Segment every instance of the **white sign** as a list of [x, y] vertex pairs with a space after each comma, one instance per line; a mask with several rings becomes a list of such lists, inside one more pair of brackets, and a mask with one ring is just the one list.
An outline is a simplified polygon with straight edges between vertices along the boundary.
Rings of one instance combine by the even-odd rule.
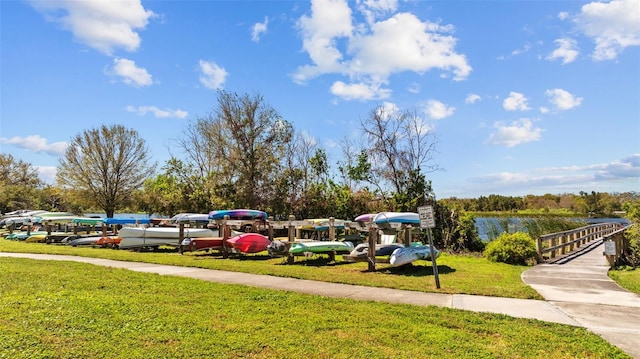
[[433, 207], [431, 206], [420, 206], [422, 207], [418, 207], [418, 211], [420, 222], [420, 227], [423, 228], [434, 228], [436, 227], [435, 220], [433, 212]]
[[605, 246], [604, 253], [606, 255], [616, 255], [616, 246], [614, 241], [609, 240], [604, 242], [604, 248]]

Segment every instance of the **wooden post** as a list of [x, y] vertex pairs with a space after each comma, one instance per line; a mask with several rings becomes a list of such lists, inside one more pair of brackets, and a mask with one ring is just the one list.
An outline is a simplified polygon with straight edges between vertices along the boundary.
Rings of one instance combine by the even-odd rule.
[[330, 241], [334, 241], [336, 236], [335, 223], [335, 219], [334, 217], [330, 217], [329, 220], [329, 239]]
[[411, 244], [411, 226], [410, 224], [406, 224], [404, 227], [404, 240], [405, 246], [410, 246]]
[[376, 259], [375, 254], [378, 234], [378, 230], [376, 226], [375, 227], [371, 221], [369, 225], [368, 248], [368, 256], [367, 254], [368, 262], [368, 272], [376, 272]]
[[180, 223], [179, 226], [179, 244], [181, 244], [183, 239], [184, 239], [184, 223]]
[[[289, 221], [288, 231], [288, 235], [289, 249], [291, 245], [292, 246], [296, 238], [297, 232], [297, 230], [292, 222], [296, 219], [294, 215], [289, 215], [288, 219]], [[294, 258], [293, 254], [289, 253], [288, 252], [287, 262], [288, 264], [292, 264], [294, 262]]]
[[542, 254], [542, 239], [539, 235], [536, 240], [536, 248], [538, 259], [538, 263], [542, 263], [544, 262], [544, 258]]
[[227, 240], [230, 238], [231, 230], [229, 225], [228, 227], [227, 223], [226, 223], [230, 216], [226, 215], [225, 215], [222, 221], [221, 228], [222, 226], [223, 233], [222, 250], [223, 254], [223, 258], [228, 258], [229, 256], [229, 252]]
[[267, 226], [268, 236], [269, 240], [272, 241], [274, 240], [274, 229], [272, 225], [273, 218], [274, 217], [270, 216], [267, 222]]

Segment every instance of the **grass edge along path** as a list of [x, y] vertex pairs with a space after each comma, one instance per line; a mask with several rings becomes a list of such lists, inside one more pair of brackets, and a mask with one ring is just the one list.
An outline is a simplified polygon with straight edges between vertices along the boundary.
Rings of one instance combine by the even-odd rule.
[[436, 288], [431, 261], [418, 261], [413, 265], [395, 268], [387, 264], [378, 264], [376, 272], [367, 272], [367, 263], [363, 262], [356, 263], [344, 262], [338, 255], [335, 262], [328, 262], [328, 255], [317, 255], [311, 258], [297, 257], [294, 264], [286, 264], [282, 258], [271, 258], [265, 253], [227, 258], [203, 252], [194, 252], [181, 255], [174, 248], [162, 249], [157, 252], [137, 252], [126, 250], [116, 250], [105, 248], [78, 247], [0, 240], [0, 251], [28, 253], [72, 255], [107, 259], [232, 271], [358, 285], [449, 294], [465, 294], [527, 299], [543, 299], [537, 292], [522, 281], [521, 274], [530, 267], [491, 262], [484, 258], [462, 255], [451, 255], [443, 253], [437, 260], [441, 288]]
[[445, 308], [427, 307], [327, 298], [288, 292], [206, 282], [194, 279], [163, 276], [65, 261], [39, 261], [30, 259], [4, 258], [0, 262], [1, 282], [0, 321], [3, 337], [0, 347], [0, 358], [63, 358], [80, 357], [103, 358], [240, 358], [401, 358], [424, 357], [460, 358], [629, 358], [626, 354], [603, 339], [583, 328], [487, 313], [477, 313]]

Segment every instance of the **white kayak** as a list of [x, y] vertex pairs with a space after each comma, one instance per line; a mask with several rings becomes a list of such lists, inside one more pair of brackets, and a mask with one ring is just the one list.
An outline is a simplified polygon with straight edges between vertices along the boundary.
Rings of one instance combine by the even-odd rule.
[[[147, 228], [141, 227], [124, 227], [118, 231], [118, 236], [122, 238], [154, 238], [179, 239], [179, 228], [175, 227], [151, 227]], [[184, 228], [183, 238], [214, 237], [218, 236], [218, 232], [207, 228]]]
[[[392, 267], [397, 267], [408, 264], [420, 259], [425, 260], [431, 260], [431, 251], [430, 246], [426, 245], [421, 246], [415, 246], [399, 248], [392, 253], [390, 257], [390, 263]], [[435, 254], [435, 258], [438, 257], [440, 252], [435, 248], [433, 248]]]

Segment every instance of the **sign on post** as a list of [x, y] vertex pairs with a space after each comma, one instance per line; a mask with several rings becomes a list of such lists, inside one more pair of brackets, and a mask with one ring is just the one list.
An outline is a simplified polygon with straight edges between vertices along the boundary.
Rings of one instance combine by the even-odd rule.
[[422, 207], [418, 207], [418, 211], [420, 222], [420, 228], [426, 229], [430, 228], [434, 228], [436, 227], [434, 215], [432, 206], [420, 206]]
[[427, 229], [428, 242], [429, 242], [432, 265], [434, 276], [435, 278], [436, 288], [440, 289], [440, 284], [438, 271], [435, 254], [433, 242], [431, 234], [431, 229], [436, 227], [435, 219], [432, 206], [422, 206], [418, 207], [418, 211], [420, 222], [420, 228]]

